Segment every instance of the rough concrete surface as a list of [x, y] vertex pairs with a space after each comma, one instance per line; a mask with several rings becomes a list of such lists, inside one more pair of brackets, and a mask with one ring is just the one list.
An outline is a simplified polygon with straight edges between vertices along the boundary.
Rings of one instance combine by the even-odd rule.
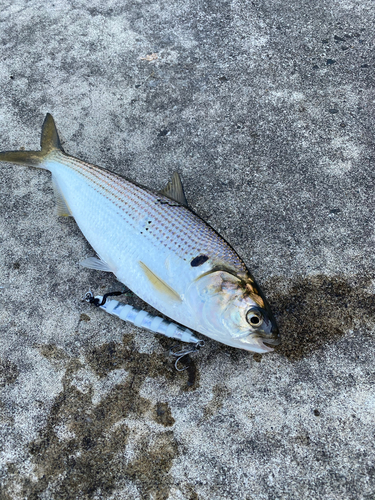
[[271, 354], [260, 356], [230, 348], [208, 339], [203, 350], [193, 355], [187, 372], [177, 373], [167, 349], [174, 343], [127, 325], [79, 300], [89, 287], [98, 292], [119, 287], [112, 275], [80, 268], [78, 262], [94, 254], [73, 220], [56, 217], [49, 172], [2, 164], [0, 177], [0, 319], [1, 500], [102, 499], [168, 500], [375, 499], [374, 337], [375, 311], [374, 236], [374, 3], [369, 0], [240, 0], [196, 1], [80, 0], [45, 2], [38, 0], [3, 0], [0, 5], [0, 149], [38, 149], [41, 127], [46, 111], [54, 115], [66, 152], [108, 168], [152, 188], [162, 189], [175, 169], [181, 173], [190, 205], [235, 247], [268, 295], [282, 331], [283, 343]]

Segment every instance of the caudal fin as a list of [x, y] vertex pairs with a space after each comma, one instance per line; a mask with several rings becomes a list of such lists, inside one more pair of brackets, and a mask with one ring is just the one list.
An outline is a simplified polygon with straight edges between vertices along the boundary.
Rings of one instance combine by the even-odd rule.
[[10, 151], [0, 152], [0, 162], [6, 162], [31, 166], [36, 167], [43, 168], [42, 163], [50, 152], [54, 150], [59, 150], [63, 151], [56, 128], [54, 120], [51, 114], [47, 113], [42, 127], [41, 144], [41, 151]]

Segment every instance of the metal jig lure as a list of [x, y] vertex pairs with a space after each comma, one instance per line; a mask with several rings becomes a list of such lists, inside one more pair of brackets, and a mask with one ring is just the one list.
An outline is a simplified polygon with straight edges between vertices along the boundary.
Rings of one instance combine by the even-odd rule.
[[122, 303], [113, 299], [108, 299], [109, 296], [120, 295], [126, 292], [112, 292], [108, 293], [103, 296], [94, 296], [92, 292], [88, 291], [83, 298], [84, 301], [91, 303], [110, 314], [137, 326], [165, 336], [169, 338], [173, 338], [183, 342], [192, 344], [194, 345], [184, 350], [174, 352], [172, 347], [170, 350], [170, 355], [177, 357], [175, 364], [176, 371], [184, 371], [188, 367], [178, 368], [178, 362], [185, 356], [198, 350], [204, 345], [204, 341], [197, 338], [191, 330], [161, 317], [153, 315], [146, 311], [135, 308], [128, 304]]

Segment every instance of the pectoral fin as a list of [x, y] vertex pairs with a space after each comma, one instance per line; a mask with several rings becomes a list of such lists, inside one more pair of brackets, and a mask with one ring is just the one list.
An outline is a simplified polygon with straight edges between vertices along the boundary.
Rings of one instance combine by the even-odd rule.
[[181, 298], [177, 292], [172, 288], [163, 280], [159, 277], [144, 264], [143, 262], [139, 261], [140, 266], [144, 272], [149, 281], [156, 290], [162, 294], [167, 296], [175, 301], [182, 302]]

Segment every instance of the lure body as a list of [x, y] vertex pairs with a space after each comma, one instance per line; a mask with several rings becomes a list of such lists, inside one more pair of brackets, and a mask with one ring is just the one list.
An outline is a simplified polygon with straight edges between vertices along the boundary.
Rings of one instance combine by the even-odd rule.
[[100, 259], [90, 258], [82, 263], [87, 267], [112, 272], [123, 283], [137, 295], [162, 313], [185, 326], [226, 344], [255, 352], [265, 352], [273, 350], [263, 344], [263, 340], [272, 344], [278, 344], [278, 329], [265, 298], [240, 258], [230, 245], [207, 224], [188, 208], [178, 174], [174, 175], [173, 179], [160, 194], [133, 183], [118, 175], [70, 156], [62, 150], [52, 116], [47, 114], [42, 133], [42, 152], [0, 152], [0, 160], [36, 166], [51, 171], [57, 201], [58, 214], [73, 216], [85, 237], [96, 252]]
[[[131, 323], [138, 327], [143, 328], [170, 338], [173, 338], [183, 342], [196, 344], [201, 342], [190, 330], [175, 323], [151, 314], [144, 310], [140, 310], [128, 304], [125, 304], [113, 299], [107, 299], [103, 305], [99, 305], [99, 308], [114, 316]], [[94, 298], [97, 299], [101, 302], [103, 298], [101, 295]]]

